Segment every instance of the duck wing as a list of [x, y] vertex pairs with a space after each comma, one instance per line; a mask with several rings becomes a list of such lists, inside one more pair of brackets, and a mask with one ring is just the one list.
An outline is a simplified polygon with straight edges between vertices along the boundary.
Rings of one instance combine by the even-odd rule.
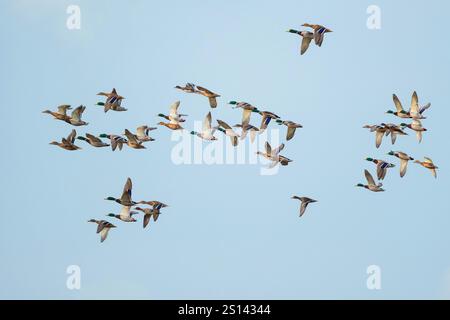
[[77, 121], [81, 121], [81, 117], [83, 112], [85, 111], [86, 107], [81, 105], [75, 109], [72, 113], [71, 116], [73, 120]]
[[288, 141], [292, 139], [294, 136], [296, 129], [295, 127], [288, 127], [287, 132], [286, 140]]
[[206, 116], [203, 122], [202, 127], [202, 131], [203, 133], [207, 133], [211, 132], [211, 125], [212, 119], [211, 112], [209, 112]]
[[130, 142], [135, 144], [139, 144], [139, 143], [136, 138], [134, 134], [133, 134], [127, 129], [125, 129], [125, 135]]
[[418, 96], [416, 91], [415, 90], [412, 96], [411, 102], [410, 113], [413, 114], [418, 115], [419, 113], [419, 105]]
[[281, 145], [274, 149], [273, 149], [271, 154], [268, 155], [276, 156], [284, 149], [285, 145], [283, 142]]
[[376, 133], [376, 148], [379, 148], [381, 146], [382, 140], [384, 136], [384, 132], [379, 130], [377, 130]]
[[180, 101], [177, 101], [175, 102], [170, 106], [169, 117], [173, 117], [174, 118], [178, 117], [178, 109], [180, 105]]
[[407, 170], [408, 160], [405, 160], [401, 159], [400, 162], [401, 163], [400, 168], [400, 176], [403, 177], [405, 176]]
[[311, 40], [312, 42], [312, 37], [304, 36], [303, 35], [302, 39], [300, 51], [301, 55], [302, 55], [306, 52], [309, 47]]
[[122, 195], [120, 200], [121, 200], [122, 203], [131, 203], [132, 191], [132, 180], [129, 178], [127, 178], [127, 180], [124, 186]]
[[396, 94], [393, 94], [393, 99], [397, 112], [402, 112], [403, 110], [404, 112], [403, 107], [399, 99]]
[[368, 170], [365, 170], [365, 176], [369, 186], [376, 186], [375, 182], [372, 176]]
[[66, 140], [70, 143], [73, 144], [75, 140], [76, 135], [76, 131], [74, 128], [69, 135]]
[[304, 214], [309, 203], [310, 202], [304, 201], [301, 202], [300, 211], [300, 215], [298, 216], [302, 217]]

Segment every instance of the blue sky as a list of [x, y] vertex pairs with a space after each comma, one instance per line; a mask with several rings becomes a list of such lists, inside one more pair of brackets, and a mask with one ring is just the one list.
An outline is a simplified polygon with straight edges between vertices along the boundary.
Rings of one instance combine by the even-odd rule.
[[[145, 1], [2, 1], [0, 5], [1, 30], [0, 79], [3, 95], [0, 132], [3, 138], [2, 209], [0, 225], [0, 298], [61, 299], [115, 298], [133, 299], [229, 298], [256, 299], [338, 299], [450, 298], [449, 213], [448, 147], [449, 43], [439, 30], [444, 30], [450, 5], [444, 1], [346, 1], [345, 5], [334, 1], [177, 1], [162, 4]], [[172, 87], [191, 81], [222, 94], [212, 116], [236, 124], [242, 115], [225, 103], [231, 100], [246, 101], [304, 125], [282, 153], [295, 161], [272, 176], [261, 176], [256, 165], [174, 165], [170, 157], [173, 146], [169, 130], [158, 129], [148, 150], [111, 151], [91, 148], [81, 142], [82, 152], [66, 152], [47, 143], [70, 133], [71, 127], [40, 112], [60, 104], [87, 105], [84, 117], [90, 124], [78, 133], [118, 133], [144, 124], [155, 125], [171, 103], [181, 99], [181, 110], [189, 115], [187, 129], [210, 110], [205, 98], [180, 93]], [[119, 195], [127, 176], [133, 178], [135, 199], [158, 199], [171, 205], [149, 229], [113, 221], [118, 226], [101, 245], [94, 226], [85, 221], [120, 210], [118, 206], [103, 200], [108, 195]], [[378, 151], [374, 146], [374, 136], [361, 128], [365, 124], [400, 121], [383, 113], [393, 107], [391, 96], [395, 92], [407, 107], [413, 90], [417, 90], [421, 103], [432, 102], [425, 125], [429, 130], [420, 146], [413, 135], [401, 137], [393, 148], [387, 139]], [[390, 159], [386, 155], [391, 149], [405, 151], [418, 158], [429, 155], [440, 168], [437, 181], [424, 169], [412, 163], [404, 180], [399, 178], [397, 168], [390, 172], [385, 182], [386, 193], [376, 194], [353, 187], [364, 180], [363, 169], [375, 170], [373, 165], [363, 160], [367, 156]], [[298, 54], [300, 38], [284, 32], [305, 22], [324, 24], [335, 31], [327, 36], [322, 48], [312, 47], [303, 57]], [[107, 91], [116, 86], [129, 112], [104, 114], [95, 104], [97, 91]], [[382, 269], [382, 289], [374, 292], [366, 288], [367, 266], [376, 264]], [[81, 30], [66, 29], [66, 7], [72, 4], [81, 6]], [[81, 290], [66, 289], [66, 268], [70, 265], [81, 266]], [[366, 28], [367, 6], [374, 4], [381, 8], [381, 31]], [[298, 219], [298, 203], [289, 198], [295, 193], [318, 199], [302, 219]]]

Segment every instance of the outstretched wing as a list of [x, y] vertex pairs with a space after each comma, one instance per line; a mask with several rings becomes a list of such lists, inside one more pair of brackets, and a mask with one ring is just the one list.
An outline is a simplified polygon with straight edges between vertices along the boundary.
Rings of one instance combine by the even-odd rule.
[[127, 180], [124, 186], [123, 191], [121, 198], [121, 202], [124, 203], [128, 202], [129, 203], [131, 202], [132, 190], [132, 182], [130, 178], [127, 178]]
[[76, 135], [76, 131], [77, 130], [73, 129], [67, 138], [67, 141], [73, 144], [75, 140]]
[[365, 176], [368, 183], [368, 185], [376, 186], [374, 185], [376, 185], [374, 180], [372, 176], [368, 170], [365, 170]]
[[396, 94], [393, 94], [393, 99], [395, 106], [397, 110], [397, 112], [401, 112], [403, 111], [403, 107], [399, 99]]
[[211, 130], [211, 120], [212, 122], [211, 112], [209, 112], [206, 116], [203, 122], [202, 129], [203, 132], [210, 132]]
[[285, 145], [283, 142], [282, 144], [275, 149], [273, 150], [271, 155], [274, 156], [276, 156], [284, 149]]
[[411, 114], [419, 114], [419, 107], [418, 96], [416, 91], [414, 91], [413, 95], [412, 95], [410, 111]]
[[270, 156], [272, 153], [272, 149], [270, 144], [266, 141], [265, 143], [265, 147], [267, 155]]
[[72, 118], [76, 121], [80, 121], [81, 119], [82, 114], [84, 111], [86, 107], [81, 105], [75, 109], [72, 113]]
[[225, 122], [221, 120], [217, 120], [218, 124], [225, 129], [232, 129], [231, 126], [230, 126]]
[[177, 101], [175, 102], [170, 106], [169, 117], [177, 117], [178, 115], [178, 109], [180, 105], [180, 101]]
[[306, 37], [303, 37], [301, 45], [301, 49], [300, 51], [302, 56], [305, 52], [306, 52], [309, 47], [310, 43], [312, 39], [313, 38], [308, 37], [304, 36]]

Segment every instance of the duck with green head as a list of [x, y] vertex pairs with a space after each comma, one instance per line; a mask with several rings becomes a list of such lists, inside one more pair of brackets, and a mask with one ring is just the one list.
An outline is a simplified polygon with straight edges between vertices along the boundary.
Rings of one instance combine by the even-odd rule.
[[300, 124], [296, 123], [292, 121], [287, 121], [279, 120], [280, 119], [276, 120], [276, 123], [280, 125], [284, 125], [288, 128], [286, 138], [287, 141], [291, 140], [294, 137], [296, 129], [298, 128], [302, 128], [304, 127]]
[[86, 137], [80, 136], [77, 137], [78, 140], [81, 140], [86, 142], [90, 144], [91, 146], [99, 148], [102, 147], [106, 147], [110, 146], [109, 144], [105, 143], [99, 138], [94, 136], [94, 135], [87, 133], [86, 132]]
[[403, 152], [398, 151], [394, 152], [395, 151], [391, 151], [387, 154], [389, 155], [397, 157], [399, 160], [400, 158], [400, 177], [402, 177], [402, 179], [405, 175], [407, 170], [408, 162], [413, 160], [415, 159], [411, 157], [407, 154]]
[[110, 140], [111, 141], [111, 145], [112, 151], [115, 151], [117, 147], [120, 150], [122, 150], [124, 144], [127, 144], [127, 140], [124, 138], [118, 135], [108, 134], [104, 134], [104, 133], [99, 135], [100, 138], [106, 138]]
[[130, 178], [127, 178], [127, 180], [124, 186], [121, 198], [119, 199], [110, 196], [110, 197], [105, 198], [105, 200], [114, 201], [124, 206], [125, 206], [129, 207], [134, 206], [138, 203], [132, 200], [132, 182]]
[[395, 165], [384, 161], [382, 160], [376, 159], [369, 157], [368, 158], [364, 159], [377, 165], [377, 176], [378, 180], [384, 180], [385, 177], [387, 173], [387, 169], [395, 167]]
[[314, 38], [314, 34], [312, 32], [306, 31], [299, 31], [294, 29], [290, 29], [286, 31], [290, 33], [296, 34], [302, 37], [302, 43], [301, 41], [300, 52], [302, 56], [308, 49], [311, 42]]

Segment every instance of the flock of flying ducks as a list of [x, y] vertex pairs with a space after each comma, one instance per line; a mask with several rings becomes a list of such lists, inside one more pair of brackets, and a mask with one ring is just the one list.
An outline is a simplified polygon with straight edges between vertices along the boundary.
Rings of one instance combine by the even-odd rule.
[[[266, 130], [271, 122], [287, 126], [286, 141], [292, 140], [297, 129], [302, 128], [301, 124], [288, 120], [283, 120], [277, 115], [270, 111], [263, 111], [247, 102], [229, 101], [233, 109], [240, 109], [242, 113], [241, 122], [232, 126], [221, 120], [217, 119], [217, 125], [213, 126], [211, 111], [207, 113], [203, 121], [201, 132], [190, 131], [191, 134], [203, 140], [210, 141], [217, 141], [216, 130], [229, 137], [232, 145], [236, 147], [240, 141], [249, 136], [251, 144], [255, 141], [256, 136]], [[102, 134], [98, 136], [88, 133], [83, 136], [78, 136], [74, 128], [67, 138], [62, 138], [61, 142], [54, 141], [50, 143], [68, 151], [72, 151], [82, 149], [75, 144], [75, 140], [81, 140], [96, 148], [111, 147], [112, 151], [121, 150], [124, 145], [134, 149], [146, 149], [144, 143], [154, 141], [148, 134], [158, 128], [141, 125], [134, 133], [125, 128], [124, 134]], [[414, 131], [420, 144], [423, 133], [428, 130], [422, 126], [421, 120], [425, 119], [423, 114], [431, 105], [419, 106], [417, 92], [413, 93], [410, 111], [405, 111], [398, 97], [394, 94], [393, 98], [396, 110], [386, 112], [402, 119], [412, 119], [410, 124], [403, 122], [399, 125], [383, 123], [379, 125], [369, 125], [363, 126], [376, 134], [376, 148], [380, 147], [384, 136], [391, 136], [391, 143], [395, 144], [397, 137], [407, 135], [406, 129]], [[160, 201], [144, 201], [136, 202], [132, 200], [132, 180], [128, 178], [124, 187], [121, 198], [107, 197], [106, 200], [113, 201], [121, 205], [121, 211], [117, 214], [111, 213], [106, 216], [126, 222], [136, 222], [135, 216], [139, 211], [143, 212], [143, 227], [145, 228], [152, 218], [156, 222], [162, 209], [168, 206]], [[289, 29], [288, 32], [297, 34], [302, 37], [300, 52], [301, 56], [307, 51], [312, 40], [317, 46], [321, 47], [326, 33], [333, 31], [321, 25], [315, 25], [304, 23], [303, 27], [311, 28], [313, 32]], [[86, 107], [81, 105], [68, 114], [68, 110], [72, 110], [71, 105], [62, 105], [57, 107], [56, 111], [46, 110], [42, 113], [50, 114], [56, 119], [77, 127], [89, 125], [81, 119]], [[157, 115], [167, 121], [162, 121], [157, 124], [172, 130], [184, 130], [183, 126], [188, 115], [179, 113], [180, 101], [176, 101], [170, 107], [167, 115], [162, 113]], [[264, 150], [256, 153], [271, 162], [268, 168], [273, 168], [278, 165], [287, 166], [292, 160], [280, 154], [285, 148], [285, 142], [274, 149], [267, 141]], [[121, 105], [124, 98], [114, 89], [110, 92], [99, 92], [98, 96], [104, 96], [107, 100], [95, 104], [104, 108], [104, 112], [112, 111], [121, 112], [128, 111]], [[203, 87], [190, 83], [175, 88], [185, 93], [202, 95], [207, 98], [211, 108], [217, 108], [220, 95]], [[367, 157], [366, 160], [374, 163], [377, 168], [377, 177], [379, 181], [384, 180], [388, 169], [396, 166], [386, 161]], [[101, 237], [101, 243], [105, 240], [110, 229], [117, 227], [106, 220], [92, 219], [88, 221], [98, 225], [97, 230]], [[384, 191], [381, 182], [376, 183], [370, 172], [365, 169], [366, 184], [358, 184], [357, 187], [362, 187], [374, 192]], [[392, 151], [387, 154], [400, 158], [400, 176], [403, 177], [406, 173], [408, 162], [414, 159], [404, 152]], [[317, 201], [307, 197], [292, 196], [292, 199], [300, 201], [300, 217], [302, 217], [308, 205]], [[415, 162], [430, 170], [436, 178], [436, 167], [430, 157], [421, 162], [417, 160]], [[250, 124], [250, 120], [253, 113], [261, 115], [261, 122], [259, 127]], [[101, 139], [108, 139], [108, 144]], [[148, 206], [143, 209], [140, 205]]]
[[[398, 97], [394, 94], [392, 98], [397, 111], [389, 110], [385, 113], [394, 115], [404, 120], [407, 119], [413, 120], [408, 124], [403, 122], [399, 125], [382, 123], [378, 125], [366, 125], [363, 127], [375, 133], [375, 142], [376, 148], [380, 147], [385, 136], [391, 136], [391, 143], [394, 145], [398, 136], [405, 136], [409, 134], [404, 131], [407, 128], [415, 132], [418, 142], [421, 143], [423, 138], [423, 133], [427, 131], [423, 126], [421, 120], [426, 119], [424, 112], [431, 107], [430, 103], [420, 107], [418, 96], [415, 91], [412, 96], [410, 109], [407, 111], [403, 108], [402, 104]], [[367, 182], [367, 184], [357, 184], [357, 187], [362, 187], [374, 192], [381, 192], [385, 191], [382, 187], [383, 185], [380, 181], [384, 180], [388, 169], [396, 166], [386, 161], [369, 157], [365, 160], [372, 162], [376, 165], [378, 182], [377, 184], [368, 169], [364, 171]], [[409, 161], [413, 161], [425, 168], [430, 170], [433, 176], [437, 178], [437, 167], [430, 158], [424, 156], [424, 161], [415, 160], [405, 152], [399, 151], [391, 151], [387, 154], [395, 157], [400, 160], [400, 177], [404, 177], [406, 173]]]

